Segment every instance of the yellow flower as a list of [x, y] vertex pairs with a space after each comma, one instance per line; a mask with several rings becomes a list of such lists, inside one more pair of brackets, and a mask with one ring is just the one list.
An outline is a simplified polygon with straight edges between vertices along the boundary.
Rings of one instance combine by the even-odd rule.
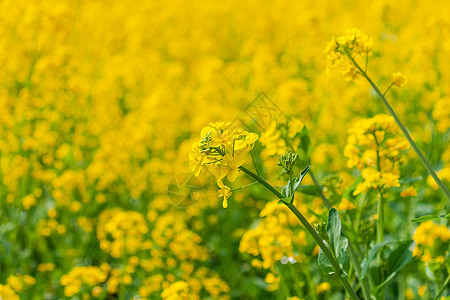
[[194, 148], [189, 154], [190, 163], [189, 166], [191, 171], [194, 172], [195, 176], [199, 176], [199, 175], [202, 170], [202, 166], [204, 162], [205, 158], [205, 155], [200, 152], [198, 148]]
[[344, 198], [343, 198], [341, 202], [338, 207], [338, 210], [342, 211], [343, 210], [350, 210], [355, 208], [356, 206], [348, 200]]
[[421, 286], [420, 286], [418, 290], [418, 295], [421, 297], [423, 297], [427, 289], [427, 285], [426, 284]]
[[226, 175], [229, 181], [234, 182], [239, 172], [239, 167], [244, 163], [244, 154], [252, 149], [256, 140], [260, 137], [255, 133], [250, 133], [241, 129], [236, 126], [231, 129], [230, 123], [218, 122], [209, 124], [210, 126], [204, 127], [201, 132], [201, 139], [193, 144], [189, 155], [190, 161], [190, 169], [197, 177], [203, 169], [207, 169], [218, 179], [223, 179]]
[[355, 67], [352, 62], [347, 56], [351, 56], [353, 58], [370, 55], [373, 44], [373, 38], [370, 38], [358, 29], [354, 28], [347, 30], [345, 35], [334, 37], [331, 40], [328, 44], [324, 52], [327, 56], [327, 71], [328, 71], [336, 67], [342, 67], [345, 69], [344, 73], [344, 77], [347, 81], [353, 79], [358, 74], [353, 69]]
[[316, 287], [316, 290], [317, 294], [320, 294], [330, 289], [330, 284], [328, 282], [324, 282], [320, 284]]
[[272, 273], [268, 273], [266, 276], [265, 281], [270, 284], [275, 282], [276, 278], [274, 274]]
[[242, 140], [237, 140], [235, 144], [235, 151], [244, 150], [249, 150], [253, 149], [254, 144], [259, 137], [258, 134], [254, 133], [250, 133]]
[[401, 192], [401, 197], [404, 197], [417, 196], [417, 192], [415, 188], [411, 186]]
[[349, 67], [343, 71], [342, 75], [343, 75], [345, 81], [350, 81], [356, 78], [358, 74], [355, 68], [350, 66], [351, 67]]
[[25, 210], [29, 210], [32, 206], [36, 205], [36, 199], [33, 195], [29, 195], [25, 197], [24, 196], [22, 203], [23, 201], [23, 206]]
[[408, 78], [404, 75], [401, 73], [393, 73], [391, 76], [392, 83], [397, 86], [399, 87], [403, 87], [408, 81]]
[[407, 300], [411, 300], [414, 299], [414, 294], [412, 288], [407, 288], [406, 292], [406, 296], [405, 294]]
[[221, 179], [217, 179], [217, 184], [220, 188], [217, 193], [219, 198], [223, 197], [223, 208], [227, 208], [228, 204], [227, 200], [231, 195], [232, 193], [230, 188], [224, 185], [223, 181]]
[[92, 296], [97, 297], [99, 297], [101, 294], [103, 290], [100, 286], [95, 286], [92, 290]]

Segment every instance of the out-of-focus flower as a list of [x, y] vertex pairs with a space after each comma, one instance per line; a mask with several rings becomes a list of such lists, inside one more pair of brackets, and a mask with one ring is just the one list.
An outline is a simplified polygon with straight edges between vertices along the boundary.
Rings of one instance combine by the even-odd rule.
[[393, 84], [399, 87], [403, 87], [408, 81], [408, 79], [404, 74], [400, 73], [393, 73], [391, 76], [392, 84]]

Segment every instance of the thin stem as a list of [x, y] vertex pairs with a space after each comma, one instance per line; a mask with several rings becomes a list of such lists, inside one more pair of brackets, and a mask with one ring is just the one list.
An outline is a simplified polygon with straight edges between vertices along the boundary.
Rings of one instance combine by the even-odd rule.
[[[381, 190], [380, 189], [379, 195], [379, 199], [377, 209], [378, 216], [377, 229], [377, 243], [381, 243], [383, 241], [384, 225], [384, 198]], [[378, 261], [380, 264], [381, 258], [381, 251], [379, 251]]]
[[408, 131], [399, 119], [391, 106], [386, 99], [377, 86], [364, 71], [360, 67], [349, 53], [346, 54], [351, 60], [356, 67], [362, 74], [362, 75], [369, 83], [383, 102], [389, 112], [393, 117], [395, 121], [401, 130], [403, 134], [413, 149], [428, 172], [433, 178], [448, 201], [450, 201], [450, 193], [446, 186], [442, 182], [437, 175], [425, 157], [419, 149], [411, 137]]
[[311, 169], [309, 170], [309, 174], [313, 182], [316, 186], [320, 196], [323, 202], [328, 209], [330, 209], [332, 207], [329, 201], [324, 194], [322, 190]]
[[285, 197], [277, 190], [271, 185], [261, 177], [244, 167], [242, 166], [241, 166], [238, 168], [248, 175], [253, 178], [264, 186], [276, 196], [280, 199], [281, 199]]
[[[312, 236], [318, 244], [321, 249], [330, 262], [338, 278], [345, 289], [352, 299], [358, 299], [358, 298], [346, 277], [342, 277], [342, 270], [329, 249], [325, 244], [322, 239], [319, 235], [307, 220], [293, 204], [284, 204], [296, 215], [299, 220]], [[277, 190], [266, 181], [264, 179], [242, 166], [239, 168], [248, 175], [258, 181], [266, 187], [270, 191], [281, 200], [285, 197]]]
[[446, 279], [444, 283], [439, 290], [436, 295], [435, 300], [438, 300], [440, 296], [443, 292], [449, 283], [450, 281], [450, 272]]
[[368, 58], [369, 54], [367, 51], [366, 55], [365, 66], [365, 71], [367, 74], [368, 64]]
[[260, 182], [256, 181], [254, 182], [253, 182], [244, 186], [231, 190], [231, 192], [233, 192], [249, 187]]
[[[378, 216], [376, 238], [377, 236], [377, 244], [381, 243], [384, 238], [384, 200], [382, 187], [380, 187], [379, 194], [379, 199], [377, 205], [377, 212]], [[381, 160], [379, 150], [380, 144], [377, 139], [375, 132], [373, 135], [376, 145], [377, 170], [381, 175]], [[381, 249], [377, 254], [377, 261], [381, 271], [382, 271], [381, 265], [382, 261], [382, 255], [383, 251]], [[382, 298], [384, 298], [384, 288], [379, 290]], [[382, 279], [384, 279], [384, 275], [383, 272], [381, 273]]]
[[251, 150], [249, 151], [252, 159], [253, 164], [255, 168], [257, 175], [260, 176], [260, 174], [256, 165], [253, 155]]
[[294, 193], [293, 189], [292, 176], [291, 174], [288, 175], [289, 179], [289, 195], [293, 195]]
[[[361, 270], [360, 261], [351, 242], [350, 243], [350, 239], [348, 242], [348, 246], [350, 257], [351, 260], [354, 266], [356, 274], [361, 285], [364, 296], [367, 299], [371, 299], [370, 292], [370, 288], [366, 280], [362, 279], [360, 275], [361, 274]], [[329, 209], [333, 206], [332, 205], [324, 194], [322, 190], [311, 169], [310, 168], [309, 173], [309, 174], [313, 182], [316, 186], [320, 196], [325, 206]], [[344, 232], [345, 235], [344, 229], [341, 230]]]
[[299, 220], [312, 236], [316, 241], [323, 252], [330, 262], [332, 266], [335, 271], [338, 278], [352, 299], [359, 299], [350, 284], [347, 277], [341, 277], [342, 271], [339, 265], [336, 261], [333, 255], [329, 249], [324, 243], [322, 239], [319, 235], [307, 220], [293, 204], [286, 204], [291, 211], [296, 215]]
[[393, 85], [393, 83], [391, 83], [388, 87], [383, 94], [384, 97]]

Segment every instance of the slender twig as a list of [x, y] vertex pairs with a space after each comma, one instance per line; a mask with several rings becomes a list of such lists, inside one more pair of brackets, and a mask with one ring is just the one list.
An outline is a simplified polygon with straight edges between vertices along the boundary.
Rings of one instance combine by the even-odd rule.
[[444, 283], [439, 290], [436, 295], [435, 300], [438, 300], [440, 296], [443, 292], [447, 286], [450, 282], [450, 272], [446, 279]]
[[351, 55], [352, 54], [347, 53], [347, 55], [355, 66], [362, 74], [363, 77], [367, 80], [379, 97], [383, 102], [389, 112], [393, 117], [403, 134], [413, 149], [428, 172], [432, 177], [437, 184], [444, 195], [450, 202], [450, 193], [446, 186], [442, 182], [437, 175], [425, 157], [419, 149], [411, 137], [408, 131], [399, 119], [395, 112], [384, 96], [381, 92], [378, 87], [370, 78], [361, 68]]
[[254, 182], [253, 182], [244, 186], [231, 190], [231, 192], [233, 192], [249, 187], [260, 182], [256, 181]]
[[[356, 300], [358, 298], [355, 292], [346, 277], [342, 277], [342, 271], [338, 263], [335, 259], [333, 255], [322, 239], [319, 235], [307, 220], [296, 207], [292, 204], [288, 204], [283, 202], [297, 217], [299, 220], [308, 231], [315, 240], [331, 264], [338, 278], [345, 289], [352, 299]], [[266, 187], [270, 191], [277, 197], [280, 199], [286, 198], [282, 194], [266, 181], [264, 179], [242, 166], [241, 165], [240, 169], [248, 175], [256, 180]]]
[[366, 55], [365, 64], [365, 71], [367, 74], [368, 64], [368, 58], [369, 54], [367, 51]]
[[329, 201], [325, 195], [324, 194], [322, 190], [311, 169], [309, 170], [309, 174], [313, 182], [316, 186], [318, 192], [325, 206], [329, 209], [332, 207]]
[[393, 85], [395, 83], [391, 83], [388, 87], [383, 94], [384, 97]]
[[253, 164], [255, 168], [257, 175], [260, 176], [260, 174], [258, 170], [257, 166], [255, 162], [254, 157], [252, 153], [252, 150], [249, 151], [252, 159]]

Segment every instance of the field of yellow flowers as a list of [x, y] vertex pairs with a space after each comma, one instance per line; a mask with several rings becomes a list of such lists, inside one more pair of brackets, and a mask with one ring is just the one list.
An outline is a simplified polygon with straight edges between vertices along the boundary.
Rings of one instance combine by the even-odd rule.
[[0, 5], [0, 171], [0, 299], [284, 299], [450, 299], [450, 143], [450, 3], [406, 0], [344, 1], [307, 0], [303, 1], [129, 1], [75, 0], [51, 1], [1, 0]]

